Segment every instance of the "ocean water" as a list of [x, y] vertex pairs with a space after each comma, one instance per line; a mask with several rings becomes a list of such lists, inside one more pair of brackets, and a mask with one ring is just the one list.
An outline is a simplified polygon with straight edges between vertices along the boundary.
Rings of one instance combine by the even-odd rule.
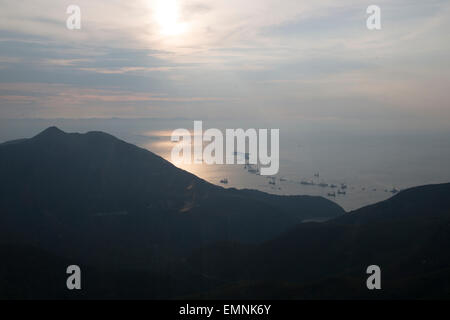
[[[442, 132], [368, 132], [361, 130], [356, 131], [292, 126], [277, 123], [280, 130], [280, 169], [278, 174], [271, 178], [251, 173], [242, 165], [175, 164], [212, 183], [228, 188], [250, 188], [281, 195], [304, 195], [323, 196], [341, 205], [345, 210], [350, 211], [391, 197], [393, 188], [399, 190], [420, 185], [450, 182], [450, 134]], [[67, 132], [85, 132], [95, 130], [104, 131], [158, 154], [171, 162], [170, 154], [174, 144], [170, 140], [170, 133], [177, 128], [193, 129], [193, 121], [184, 119], [92, 119], [80, 120], [58, 119], [23, 119], [19, 120], [0, 120], [0, 142], [32, 136], [51, 125], [56, 125]], [[233, 122], [210, 122], [204, 123], [204, 128], [249, 128], [253, 125]], [[338, 186], [335, 188], [318, 186], [320, 183]], [[338, 193], [343, 184], [347, 186], [343, 195]], [[267, 123], [254, 128], [273, 128]], [[304, 185], [301, 181], [312, 181], [315, 185]], [[220, 183], [225, 177], [229, 183]]]

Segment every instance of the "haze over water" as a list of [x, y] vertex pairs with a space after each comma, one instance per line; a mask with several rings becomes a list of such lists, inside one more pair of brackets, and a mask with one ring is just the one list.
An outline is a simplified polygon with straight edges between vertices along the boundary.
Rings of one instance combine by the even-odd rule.
[[[232, 129], [280, 129], [280, 170], [273, 185], [266, 178], [250, 174], [240, 166], [193, 166], [184, 168], [213, 183], [228, 178], [226, 187], [253, 188], [280, 194], [306, 194], [326, 196], [349, 210], [391, 197], [389, 190], [449, 181], [450, 107], [450, 75], [448, 31], [450, 27], [450, 2], [443, 0], [381, 0], [377, 3], [379, 27], [370, 29], [370, 4], [356, 0], [329, 1], [265, 0], [228, 1], [218, 0], [176, 0], [96, 1], [78, 0], [73, 14], [68, 3], [45, 0], [17, 5], [17, 1], [3, 0], [0, 15], [0, 140], [7, 140], [31, 136], [53, 124], [67, 131], [102, 130], [155, 152], [169, 160], [170, 145], [168, 131], [179, 128], [193, 129], [193, 120], [202, 120], [205, 128]], [[348, 185], [345, 195], [338, 195], [336, 189], [318, 187], [316, 183]], [[9, 120], [7, 119], [39, 119], [72, 119], [70, 120]], [[314, 179], [315, 186], [299, 184]], [[330, 192], [336, 192], [336, 197], [328, 197]]]
[[[275, 177], [275, 185], [269, 184], [270, 178], [253, 174], [244, 169], [244, 165], [180, 165], [180, 167], [214, 184], [226, 187], [257, 189], [265, 192], [288, 195], [313, 195], [322, 196], [336, 202], [348, 211], [392, 197], [392, 188], [402, 189], [427, 184], [450, 182], [450, 134], [438, 133], [367, 132], [363, 133], [319, 127], [293, 126], [282, 124], [280, 130], [280, 171]], [[49, 126], [55, 125], [68, 132], [104, 131], [154, 152], [169, 161], [171, 149], [175, 144], [169, 141], [172, 130], [179, 128], [193, 129], [193, 120], [128, 119], [44, 120], [0, 120], [0, 141], [30, 137]], [[249, 128], [253, 124], [230, 123], [204, 122], [204, 130], [214, 127], [225, 129], [227, 125], [238, 125], [237, 127]], [[346, 195], [337, 194], [341, 184], [347, 184]], [[320, 187], [319, 183], [335, 184], [338, 188]], [[302, 185], [301, 181], [313, 181], [316, 185]], [[336, 197], [327, 196], [331, 192], [336, 192]], [[224, 184], [219, 181], [228, 178], [228, 183]], [[265, 122], [266, 128], [270, 128], [270, 124]], [[319, 172], [319, 177], [314, 176]]]

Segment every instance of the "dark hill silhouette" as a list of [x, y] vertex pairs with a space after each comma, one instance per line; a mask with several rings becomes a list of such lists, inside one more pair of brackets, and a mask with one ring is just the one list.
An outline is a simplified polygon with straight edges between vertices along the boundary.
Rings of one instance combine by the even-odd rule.
[[[101, 299], [168, 299], [172, 297], [185, 295], [191, 292], [207, 290], [219, 284], [214, 282], [203, 285], [201, 276], [185, 272], [182, 268], [174, 274], [169, 270], [163, 273], [155, 273], [135, 270], [105, 269], [89, 266], [70, 259], [63, 258], [34, 247], [11, 244], [13, 245], [0, 245], [0, 255], [2, 259], [0, 266], [0, 300], [7, 299], [90, 299], [94, 298]], [[82, 291], [68, 291], [66, 285], [67, 275], [65, 271], [68, 266], [74, 264], [78, 264], [82, 271]]]
[[[324, 223], [305, 223], [262, 245], [246, 247], [235, 244], [222, 244], [200, 250], [189, 259], [192, 267], [218, 279], [226, 280], [227, 285], [199, 297], [213, 298], [282, 298], [331, 299], [356, 298], [450, 298], [450, 254], [448, 250], [450, 243], [450, 203], [448, 195], [450, 191], [450, 184], [442, 184], [419, 187], [406, 190], [388, 200], [355, 211], [351, 213]], [[366, 268], [374, 263], [382, 268], [383, 290], [379, 292], [371, 292], [365, 288]]]
[[304, 219], [323, 217], [335, 217], [345, 213], [339, 206], [323, 198], [302, 196], [290, 197], [273, 196], [260, 192], [240, 191], [216, 186], [174, 166], [159, 156], [102, 132], [91, 132], [84, 134], [66, 133], [55, 127], [51, 127], [32, 138], [20, 140], [0, 145], [0, 240], [7, 242], [12, 240], [61, 254], [67, 254], [91, 262], [109, 263], [111, 258], [116, 262], [138, 267], [168, 260], [175, 254], [179, 257], [191, 249], [200, 247], [216, 241], [234, 241], [256, 243], [269, 239], [294, 226]]
[[[321, 197], [277, 196], [251, 190], [223, 189], [177, 168], [155, 154], [119, 140], [105, 133], [67, 134], [56, 128], [50, 128], [32, 138], [0, 144], [0, 258], [0, 298], [151, 298], [226, 298], [323, 299], [372, 298], [450, 298], [450, 197], [450, 184], [426, 186], [405, 190], [388, 200], [345, 214], [340, 207]], [[83, 291], [69, 294], [65, 288], [65, 267], [70, 264], [79, 264], [85, 272]], [[366, 267], [374, 263], [382, 268], [382, 291], [373, 292], [366, 289]], [[300, 223], [303, 219], [334, 218], [324, 223]]]

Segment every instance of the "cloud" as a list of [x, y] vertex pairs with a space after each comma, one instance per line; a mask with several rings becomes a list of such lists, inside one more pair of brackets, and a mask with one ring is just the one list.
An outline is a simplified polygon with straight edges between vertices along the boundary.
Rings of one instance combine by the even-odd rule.
[[43, 62], [45, 64], [64, 67], [73, 66], [79, 65], [79, 64], [94, 61], [91, 59], [44, 59]]
[[159, 67], [125, 67], [111, 68], [83, 67], [77, 69], [79, 70], [98, 73], [103, 74], [123, 74], [133, 72], [165, 72], [177, 69], [177, 67], [166, 67], [163, 66]]
[[382, 31], [370, 33], [365, 26], [367, 4], [357, 0], [323, 0], [319, 1], [277, 0], [178, 0], [179, 23], [186, 27], [182, 33], [167, 36], [156, 18], [162, 0], [113, 1], [101, 0], [77, 0], [82, 12], [82, 30], [68, 31], [65, 25], [67, 3], [48, 0], [21, 3], [11, 0], [3, 0], [0, 15], [0, 107], [3, 114], [12, 114], [22, 102], [26, 111], [31, 107], [49, 114], [56, 108], [70, 110], [72, 116], [84, 105], [90, 105], [96, 114], [101, 110], [107, 114], [147, 113], [151, 116], [170, 113], [174, 116], [198, 115], [221, 117], [233, 114], [251, 117], [277, 116], [286, 118], [299, 117], [347, 118], [352, 115], [360, 119], [370, 119], [374, 113], [373, 109], [382, 104], [379, 114], [396, 117], [425, 113], [450, 120], [446, 107], [449, 96], [444, 84], [448, 83], [450, 42], [446, 41], [449, 28], [450, 3], [442, 0], [381, 0], [377, 3], [382, 9]]

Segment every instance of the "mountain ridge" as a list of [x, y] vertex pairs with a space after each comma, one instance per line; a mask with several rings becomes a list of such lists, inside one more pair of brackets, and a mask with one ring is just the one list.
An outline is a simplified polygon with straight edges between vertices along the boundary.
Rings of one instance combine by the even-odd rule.
[[[405, 190], [385, 201], [347, 213], [333, 202], [319, 197], [270, 195], [259, 191], [230, 189], [213, 185], [172, 165], [159, 156], [101, 132], [90, 132], [86, 134], [66, 133], [56, 128], [50, 128], [32, 138], [0, 145], [0, 255], [8, 262], [0, 266], [0, 297], [83, 298], [129, 298], [168, 299], [176, 298], [229, 299], [350, 299], [409, 298], [450, 297], [450, 256], [446, 249], [450, 244], [450, 184], [423, 186]], [[78, 264], [88, 271], [88, 286], [79, 296], [68, 294], [64, 286], [65, 266], [68, 262]], [[369, 292], [365, 286], [366, 277], [365, 268], [372, 264], [379, 264], [383, 273], [383, 292]], [[36, 277], [21, 278], [26, 263], [36, 267]], [[320, 223], [300, 223], [309, 217], [329, 217], [328, 221]], [[48, 286], [55, 273], [59, 276], [56, 284]]]
[[[450, 204], [447, 198], [440, 197], [450, 192], [450, 183], [434, 185], [426, 185], [405, 190], [389, 199], [357, 210], [352, 213], [321, 223], [307, 223], [301, 224], [260, 245], [247, 248], [234, 244], [225, 244], [196, 251], [189, 259], [192, 267], [215, 277], [227, 280], [227, 285], [194, 298], [228, 299], [234, 297], [248, 298], [291, 299], [295, 298], [310, 299], [350, 299], [361, 298], [366, 299], [401, 298], [420, 299], [431, 297], [450, 298], [450, 278], [443, 270], [450, 270], [450, 256], [446, 248], [450, 245]], [[371, 264], [379, 265], [383, 273], [383, 292], [371, 293], [365, 288], [366, 268]], [[420, 290], [423, 279], [430, 279], [426, 285], [429, 291]], [[407, 214], [411, 208], [415, 208], [411, 215]], [[417, 202], [423, 205], [414, 207]], [[265, 292], [260, 292], [261, 288], [265, 288]], [[247, 292], [243, 297], [241, 292]]]
[[[215, 186], [177, 167], [149, 151], [125, 142], [105, 133], [93, 131], [85, 134], [65, 133], [54, 126], [31, 138], [14, 144], [0, 145], [0, 218], [6, 233], [33, 245], [61, 253], [70, 249], [84, 257], [89, 247], [89, 241], [94, 241], [101, 248], [124, 246], [116, 234], [122, 235], [128, 246], [141, 242], [143, 253], [150, 246], [152, 252], [162, 253], [162, 248], [180, 253], [189, 249], [222, 240], [234, 240], [242, 242], [262, 242], [308, 218], [317, 216], [330, 218], [346, 213], [343, 209], [326, 199], [315, 197], [274, 197], [261, 192], [252, 193]], [[54, 241], [59, 235], [68, 238], [63, 241]], [[97, 234], [102, 232], [104, 241], [98, 241]], [[83, 249], [73, 248], [77, 240]], [[41, 237], [32, 237], [39, 232]], [[96, 258], [88, 254], [90, 259]]]

